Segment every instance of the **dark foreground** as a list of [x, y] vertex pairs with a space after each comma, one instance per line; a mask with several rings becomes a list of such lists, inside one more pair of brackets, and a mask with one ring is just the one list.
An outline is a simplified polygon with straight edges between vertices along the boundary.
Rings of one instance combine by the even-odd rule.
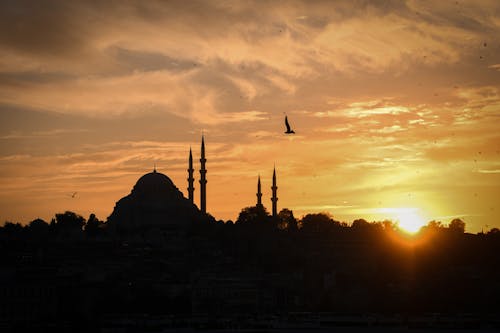
[[144, 227], [124, 232], [90, 218], [83, 228], [84, 219], [70, 212], [60, 215], [49, 225], [39, 220], [26, 227], [7, 225], [0, 229], [0, 332], [172, 332], [183, 331], [234, 332], [361, 332], [500, 331], [500, 268], [498, 257], [500, 250], [500, 230], [476, 235], [464, 233], [463, 228], [442, 227], [439, 223], [430, 224], [418, 238], [405, 238], [389, 223], [370, 223], [358, 220], [350, 226], [339, 223], [324, 215], [304, 216], [299, 225], [267, 216], [264, 211], [249, 210], [235, 223], [207, 220], [182, 221], [175, 229], [171, 224]]
[[344, 315], [322, 313], [291, 313], [283, 316], [265, 316], [253, 317], [249, 316], [210, 318], [202, 315], [190, 318], [148, 317], [114, 318], [110, 317], [101, 331], [106, 332], [206, 332], [267, 332], [300, 333], [313, 332], [317, 333], [338, 332], [438, 332], [446, 331], [451, 332], [500, 332], [500, 319], [493, 315], [479, 317], [469, 314], [453, 315], [431, 314], [414, 316]]

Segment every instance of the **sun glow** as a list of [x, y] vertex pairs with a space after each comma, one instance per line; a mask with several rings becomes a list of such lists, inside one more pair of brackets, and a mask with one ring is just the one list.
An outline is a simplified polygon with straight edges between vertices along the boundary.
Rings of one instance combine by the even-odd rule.
[[419, 231], [421, 227], [425, 225], [425, 222], [419, 214], [415, 211], [409, 211], [407, 212], [403, 212], [399, 214], [398, 215], [398, 224], [400, 228], [407, 232], [411, 234], [415, 234]]
[[409, 234], [414, 234], [418, 232], [422, 226], [426, 225], [426, 221], [421, 212], [419, 208], [411, 207], [398, 207], [396, 208], [384, 208], [380, 209], [380, 213], [385, 213], [391, 216], [391, 217], [397, 224], [400, 229], [405, 232]]

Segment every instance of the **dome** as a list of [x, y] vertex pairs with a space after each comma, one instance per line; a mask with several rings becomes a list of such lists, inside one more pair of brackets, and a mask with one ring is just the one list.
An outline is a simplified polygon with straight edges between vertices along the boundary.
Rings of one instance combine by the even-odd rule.
[[181, 193], [168, 176], [165, 175], [154, 170], [153, 172], [143, 175], [137, 182], [132, 190], [132, 194], [141, 196], [158, 195], [174, 194]]
[[169, 177], [154, 170], [153, 172], [145, 174], [137, 181], [130, 194], [120, 199], [116, 204], [112, 213], [108, 218], [108, 222], [112, 225], [120, 232], [127, 232], [135, 230], [162, 230], [162, 232], [181, 232], [190, 226], [192, 222], [200, 220], [205, 217], [194, 204], [184, 197], [181, 191], [177, 188]]

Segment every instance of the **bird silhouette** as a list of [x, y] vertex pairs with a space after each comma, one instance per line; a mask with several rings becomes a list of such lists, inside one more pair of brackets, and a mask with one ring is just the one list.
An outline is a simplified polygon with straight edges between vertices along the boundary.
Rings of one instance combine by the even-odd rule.
[[75, 198], [77, 194], [77, 192], [72, 193], [71, 196], [70, 194], [71, 198]]
[[288, 121], [287, 116], [285, 116], [285, 120], [286, 132], [283, 133], [288, 134], [295, 134], [295, 133], [291, 128]]

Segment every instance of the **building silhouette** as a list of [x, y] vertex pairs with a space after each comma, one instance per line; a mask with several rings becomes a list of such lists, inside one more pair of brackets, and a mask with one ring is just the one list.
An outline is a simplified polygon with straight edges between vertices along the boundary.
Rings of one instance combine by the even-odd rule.
[[[187, 199], [168, 176], [157, 171], [155, 166], [152, 172], [145, 174], [137, 181], [130, 194], [117, 201], [112, 213], [108, 218], [110, 229], [121, 235], [134, 236], [138, 236], [137, 230], [141, 230], [140, 236], [149, 241], [162, 242], [161, 238], [180, 238], [188, 230], [190, 225], [196, 221], [207, 219], [206, 203], [207, 199], [206, 186], [207, 182], [206, 175], [207, 171], [204, 136], [202, 136], [201, 145], [200, 168], [200, 201], [198, 209], [194, 202], [194, 173], [192, 149], [189, 149], [187, 187]], [[272, 217], [278, 217], [277, 200], [277, 184], [276, 169], [274, 166], [271, 186], [272, 194], [271, 200], [272, 204]], [[257, 182], [257, 200], [256, 207], [263, 208], [262, 199], [261, 179], [259, 174]]]
[[261, 184], [260, 175], [258, 176], [257, 191], [256, 195], [257, 197], [257, 202], [256, 206], [260, 208], [264, 207], [263, 206], [262, 203], [262, 199]]
[[120, 199], [116, 204], [111, 214], [108, 218], [109, 227], [118, 235], [139, 241], [147, 241], [157, 243], [171, 243], [170, 239], [179, 239], [189, 228], [191, 224], [203, 219], [205, 215], [187, 198], [186, 199], [182, 193], [174, 184], [170, 178], [154, 169], [153, 171], [142, 176], [133, 187], [130, 194]]
[[206, 164], [205, 151], [204, 136], [202, 135], [201, 151], [200, 164], [200, 181], [199, 179], [200, 185], [200, 209], [202, 213], [206, 213], [206, 185], [207, 181], [206, 178], [206, 174], [207, 172], [205, 162]]
[[272, 215], [273, 217], [277, 217], [277, 200], [278, 202], [277, 193], [277, 188], [278, 188], [276, 184], [276, 170], [274, 166], [273, 170], [272, 187], [271, 186], [272, 192], [272, 199], [271, 197], [272, 205]]
[[188, 179], [187, 177], [188, 183], [188, 189], [187, 187], [188, 193], [188, 198], [192, 204], [193, 202], [194, 204], [194, 182], [193, 171], [194, 173], [193, 164], [192, 151], [190, 147], [189, 155], [189, 159], [188, 174]]
[[[202, 134], [200, 163], [200, 181], [199, 179], [200, 187], [200, 204], [199, 208], [201, 212], [206, 214], [206, 204], [207, 198], [206, 187], [207, 181], [206, 176], [207, 172], [206, 165], [206, 161], [204, 136]], [[193, 175], [194, 171], [193, 164], [192, 150], [190, 147], [188, 163], [188, 179], [187, 177], [188, 185], [187, 189], [188, 191], [188, 198], [192, 204], [194, 201], [194, 179]], [[272, 203], [272, 216], [276, 218], [278, 214], [277, 201], [278, 201], [277, 194], [276, 167], [273, 168], [272, 187], [272, 195], [271, 199]], [[263, 208], [262, 200], [261, 181], [259, 174], [257, 184], [257, 194], [256, 192], [257, 200], [256, 207]]]

